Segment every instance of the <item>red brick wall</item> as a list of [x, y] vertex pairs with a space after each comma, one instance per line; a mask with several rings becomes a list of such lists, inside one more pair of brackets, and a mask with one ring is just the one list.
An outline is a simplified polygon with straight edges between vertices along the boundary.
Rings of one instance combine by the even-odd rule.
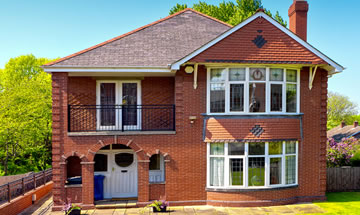
[[81, 203], [82, 201], [82, 188], [80, 187], [74, 187], [68, 186], [70, 187], [66, 187], [66, 198], [70, 198], [72, 203]]
[[[263, 18], [259, 17], [253, 21], [214, 45], [189, 61], [192, 62], [205, 62], [208, 60], [242, 60], [242, 63], [252, 63], [252, 61], [274, 61], [273, 64], [277, 63], [284, 64], [288, 61], [299, 61], [312, 62], [312, 64], [326, 64], [324, 61], [308, 50], [279, 29]], [[263, 47], [259, 48], [252, 42], [259, 34], [267, 41]]]
[[150, 184], [149, 187], [149, 191], [150, 197], [149, 195], [149, 200], [158, 200], [164, 197], [165, 197], [165, 184]]
[[6, 203], [0, 206], [0, 214], [7, 215], [16, 215], [32, 205], [32, 195], [36, 193], [36, 201], [38, 201], [52, 190], [53, 186], [53, 182], [50, 182], [45, 185], [39, 187], [35, 190], [33, 190], [27, 193], [23, 196], [18, 197], [14, 199], [9, 203]]
[[[198, 89], [193, 89], [193, 75], [185, 74], [182, 68], [175, 76], [172, 89], [164, 87], [163, 93], [159, 91], [162, 85], [156, 85], [154, 80], [146, 83], [149, 79], [145, 78], [142, 84], [144, 95], [144, 101], [151, 102], [150, 96], [145, 96], [150, 88], [160, 96], [164, 94], [167, 99], [153, 98], [157, 101], [171, 101], [169, 91], [174, 90], [174, 99], [176, 107], [176, 135], [153, 135], [115, 136], [67, 136], [67, 130], [66, 111], [67, 107], [62, 104], [67, 102], [67, 82], [62, 73], [53, 74], [53, 78], [55, 87], [53, 91], [55, 97], [53, 109], [55, 110], [53, 117], [54, 135], [53, 139], [54, 183], [55, 181], [54, 194], [55, 210], [61, 199], [65, 199], [65, 191], [63, 187], [64, 169], [61, 163], [69, 156], [74, 155], [81, 158], [83, 179], [82, 196], [83, 207], [93, 208], [93, 158], [95, 153], [106, 144], [123, 144], [128, 145], [137, 153], [138, 161], [138, 204], [144, 204], [157, 195], [158, 190], [151, 186], [148, 181], [148, 155], [154, 154], [158, 149], [162, 154], [169, 154], [165, 159], [170, 161], [165, 163], [166, 182], [164, 186], [167, 199], [172, 204], [196, 204], [224, 204], [224, 201], [236, 201], [225, 203], [233, 206], [237, 201], [241, 206], [245, 203], [250, 206], [258, 205], [294, 202], [298, 201], [324, 198], [326, 178], [325, 159], [326, 125], [326, 107], [327, 73], [319, 68], [314, 81], [313, 89], [309, 90], [308, 69], [302, 69], [301, 74], [301, 112], [304, 113], [303, 124], [304, 139], [299, 143], [299, 187], [267, 191], [226, 193], [206, 191], [206, 145], [203, 141], [203, 117], [201, 113], [206, 113], [206, 70], [205, 66], [199, 66], [198, 81]], [[272, 119], [268, 120], [248, 122], [249, 128], [256, 122], [265, 126], [269, 137], [276, 136], [279, 130], [289, 132], [291, 137], [299, 138], [299, 119]], [[194, 124], [189, 123], [189, 115], [198, 117]], [[268, 123], [277, 122], [274, 132]], [[61, 90], [56, 89], [56, 85], [62, 86]], [[242, 123], [238, 123], [239, 129], [243, 128]], [[56, 117], [61, 114], [61, 118]]]

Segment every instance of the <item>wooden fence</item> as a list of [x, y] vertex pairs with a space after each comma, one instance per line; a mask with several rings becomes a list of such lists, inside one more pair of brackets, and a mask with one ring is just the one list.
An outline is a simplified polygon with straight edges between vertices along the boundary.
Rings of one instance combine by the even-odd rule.
[[47, 169], [47, 170], [35, 173], [23, 178], [16, 180], [4, 185], [0, 186], [0, 205], [4, 203], [9, 202], [13, 199], [19, 196], [23, 195], [27, 192], [35, 189], [40, 186], [44, 185], [48, 182], [52, 180], [52, 169]]
[[359, 191], [360, 189], [360, 167], [338, 167], [334, 168], [327, 168], [327, 192], [338, 192], [355, 191]]

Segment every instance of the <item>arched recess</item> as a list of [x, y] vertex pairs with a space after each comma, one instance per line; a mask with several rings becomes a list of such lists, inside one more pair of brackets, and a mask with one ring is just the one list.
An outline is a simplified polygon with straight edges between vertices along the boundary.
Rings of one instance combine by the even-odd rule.
[[123, 138], [119, 138], [115, 136], [114, 138], [105, 138], [99, 140], [89, 148], [85, 156], [87, 161], [88, 162], [82, 162], [83, 166], [83, 170], [88, 177], [83, 176], [83, 182], [88, 186], [83, 186], [83, 193], [91, 193], [91, 194], [86, 196], [83, 194], [83, 202], [87, 204], [94, 204], [93, 192], [94, 191], [90, 189], [94, 186], [94, 165], [95, 163], [94, 158], [97, 153], [103, 153], [103, 148], [112, 144], [116, 145], [120, 144], [129, 147], [134, 153], [136, 157], [137, 165], [137, 194], [138, 202], [147, 202], [149, 199], [148, 191], [149, 193], [148, 176], [148, 168], [149, 158], [144, 150], [141, 146], [131, 139]]
[[149, 153], [148, 156], [150, 161], [149, 164], [149, 183], [164, 183], [166, 180], [166, 171], [165, 164], [169, 162], [170, 160], [168, 153], [163, 152], [158, 149], [156, 149], [154, 154], [150, 155]]

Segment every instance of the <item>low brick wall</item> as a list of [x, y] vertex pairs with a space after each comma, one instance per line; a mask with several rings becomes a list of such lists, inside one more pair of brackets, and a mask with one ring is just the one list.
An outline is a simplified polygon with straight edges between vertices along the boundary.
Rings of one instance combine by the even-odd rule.
[[72, 203], [82, 203], [82, 186], [80, 185], [75, 186], [67, 185], [66, 187], [65, 185], [66, 193], [66, 197], [71, 199]]
[[23, 196], [20, 196], [12, 200], [8, 203], [6, 203], [0, 206], [0, 214], [12, 215], [16, 215], [18, 214], [27, 208], [32, 205], [32, 195], [36, 193], [36, 197], [37, 201], [39, 200], [47, 194], [52, 191], [53, 186], [53, 182], [48, 182], [48, 183], [44, 185], [39, 187], [35, 190], [33, 190], [27, 193]]
[[149, 190], [150, 197], [149, 195], [149, 200], [158, 200], [165, 195], [165, 184], [150, 184], [149, 188], [150, 192]]

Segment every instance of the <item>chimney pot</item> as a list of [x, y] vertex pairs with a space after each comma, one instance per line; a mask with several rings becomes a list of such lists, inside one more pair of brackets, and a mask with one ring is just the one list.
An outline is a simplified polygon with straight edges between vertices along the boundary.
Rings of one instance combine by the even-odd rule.
[[309, 6], [306, 0], [294, 0], [288, 11], [289, 19], [289, 29], [298, 36], [305, 41], [307, 40], [307, 14], [309, 7]]
[[356, 127], [358, 126], [358, 121], [354, 121], [354, 125], [353, 123], [354, 127]]
[[341, 123], [341, 128], [345, 127], [346, 125], [346, 124], [343, 120]]

